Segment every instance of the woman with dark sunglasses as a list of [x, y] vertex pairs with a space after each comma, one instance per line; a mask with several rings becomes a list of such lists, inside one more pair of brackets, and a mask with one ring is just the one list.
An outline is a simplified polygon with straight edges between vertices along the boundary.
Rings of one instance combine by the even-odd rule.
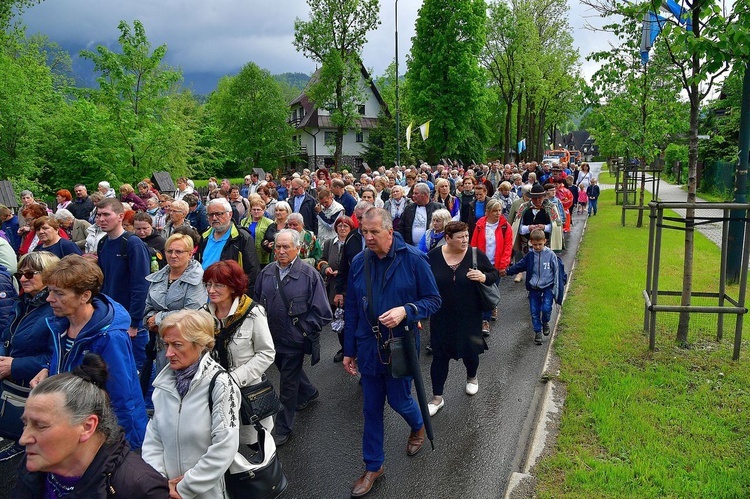
[[[50, 357], [48, 346], [49, 329], [46, 324], [46, 319], [54, 316], [51, 306], [47, 303], [48, 289], [41, 276], [45, 270], [54, 268], [60, 260], [56, 255], [45, 251], [36, 251], [24, 255], [20, 260], [18, 266], [19, 270], [15, 275], [23, 291], [15, 306], [8, 328], [1, 333], [0, 352], [0, 376], [3, 391], [7, 390], [20, 397], [28, 397], [29, 383], [40, 370], [48, 365]], [[8, 460], [22, 453], [24, 449], [16, 442], [21, 435], [23, 427], [19, 414], [17, 425], [10, 427], [5, 424], [0, 433], [7, 441], [0, 451], [0, 461]]]

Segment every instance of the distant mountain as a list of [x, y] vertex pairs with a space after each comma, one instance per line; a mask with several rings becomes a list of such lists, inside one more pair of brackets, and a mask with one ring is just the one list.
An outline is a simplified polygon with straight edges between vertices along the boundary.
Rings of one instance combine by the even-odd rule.
[[286, 84], [300, 92], [304, 89], [310, 79], [310, 75], [303, 73], [290, 73], [288, 72], [283, 74], [273, 75], [276, 80]]

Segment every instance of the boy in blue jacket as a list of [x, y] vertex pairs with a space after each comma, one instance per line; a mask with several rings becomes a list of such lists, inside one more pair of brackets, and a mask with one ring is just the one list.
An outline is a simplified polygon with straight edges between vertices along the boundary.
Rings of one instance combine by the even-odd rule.
[[557, 255], [547, 246], [545, 233], [539, 229], [535, 229], [530, 234], [530, 241], [532, 249], [523, 259], [501, 272], [501, 275], [514, 275], [520, 272], [526, 272], [526, 288], [529, 292], [528, 296], [535, 344], [542, 345], [542, 335], [547, 336], [551, 333], [549, 325], [554, 300], [561, 304], [564, 285], [560, 277], [561, 271]]

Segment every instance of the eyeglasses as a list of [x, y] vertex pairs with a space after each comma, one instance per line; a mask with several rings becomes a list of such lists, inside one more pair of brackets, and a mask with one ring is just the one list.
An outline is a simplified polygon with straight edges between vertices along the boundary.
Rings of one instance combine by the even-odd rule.
[[207, 282], [203, 284], [207, 290], [212, 288], [215, 290], [219, 291], [223, 290], [227, 288], [227, 285], [219, 283], [211, 282]]
[[213, 218], [222, 216], [229, 212], [225, 211], [218, 211], [220, 212], [215, 212], [209, 213], [206, 215], [210, 218]]
[[168, 255], [178, 255], [178, 256], [189, 252], [186, 250], [167, 250], [164, 252]]
[[34, 278], [34, 276], [41, 273], [40, 271], [33, 271], [29, 270], [21, 272], [21, 271], [15, 273], [14, 275], [19, 282], [22, 276], [26, 278], [26, 280], [30, 280]]

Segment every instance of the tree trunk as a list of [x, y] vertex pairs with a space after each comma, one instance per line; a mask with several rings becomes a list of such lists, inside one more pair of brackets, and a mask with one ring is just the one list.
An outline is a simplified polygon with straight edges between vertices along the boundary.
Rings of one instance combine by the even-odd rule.
[[511, 133], [512, 109], [513, 102], [512, 99], [509, 99], [505, 102], [507, 107], [506, 112], [505, 121], [505, 125], [502, 154], [504, 164], [509, 162], [509, 148], [511, 141]]
[[[519, 90], [517, 99], [516, 134], [516, 144], [522, 140], [521, 133], [522, 135], [522, 121], [521, 123], [522, 115], [522, 108], [523, 92]], [[523, 152], [523, 151], [518, 154], [516, 163], [520, 162], [520, 156]], [[520, 87], [523, 88], [523, 80], [522, 78]]]
[[[692, 81], [689, 92], [690, 104], [689, 160], [687, 203], [694, 203], [696, 197], [698, 146], [698, 122], [700, 107], [700, 90], [696, 79], [700, 69], [700, 59], [695, 53], [692, 57]], [[684, 238], [684, 262], [683, 283], [680, 306], [687, 306], [691, 304], [692, 283], [693, 277], [694, 242], [694, 228], [692, 220], [695, 214], [695, 209], [686, 209], [686, 228]], [[689, 312], [680, 312], [678, 327], [676, 338], [677, 342], [683, 345], [687, 344], [690, 316]], [[694, 37], [699, 38], [700, 6], [693, 10]]]

